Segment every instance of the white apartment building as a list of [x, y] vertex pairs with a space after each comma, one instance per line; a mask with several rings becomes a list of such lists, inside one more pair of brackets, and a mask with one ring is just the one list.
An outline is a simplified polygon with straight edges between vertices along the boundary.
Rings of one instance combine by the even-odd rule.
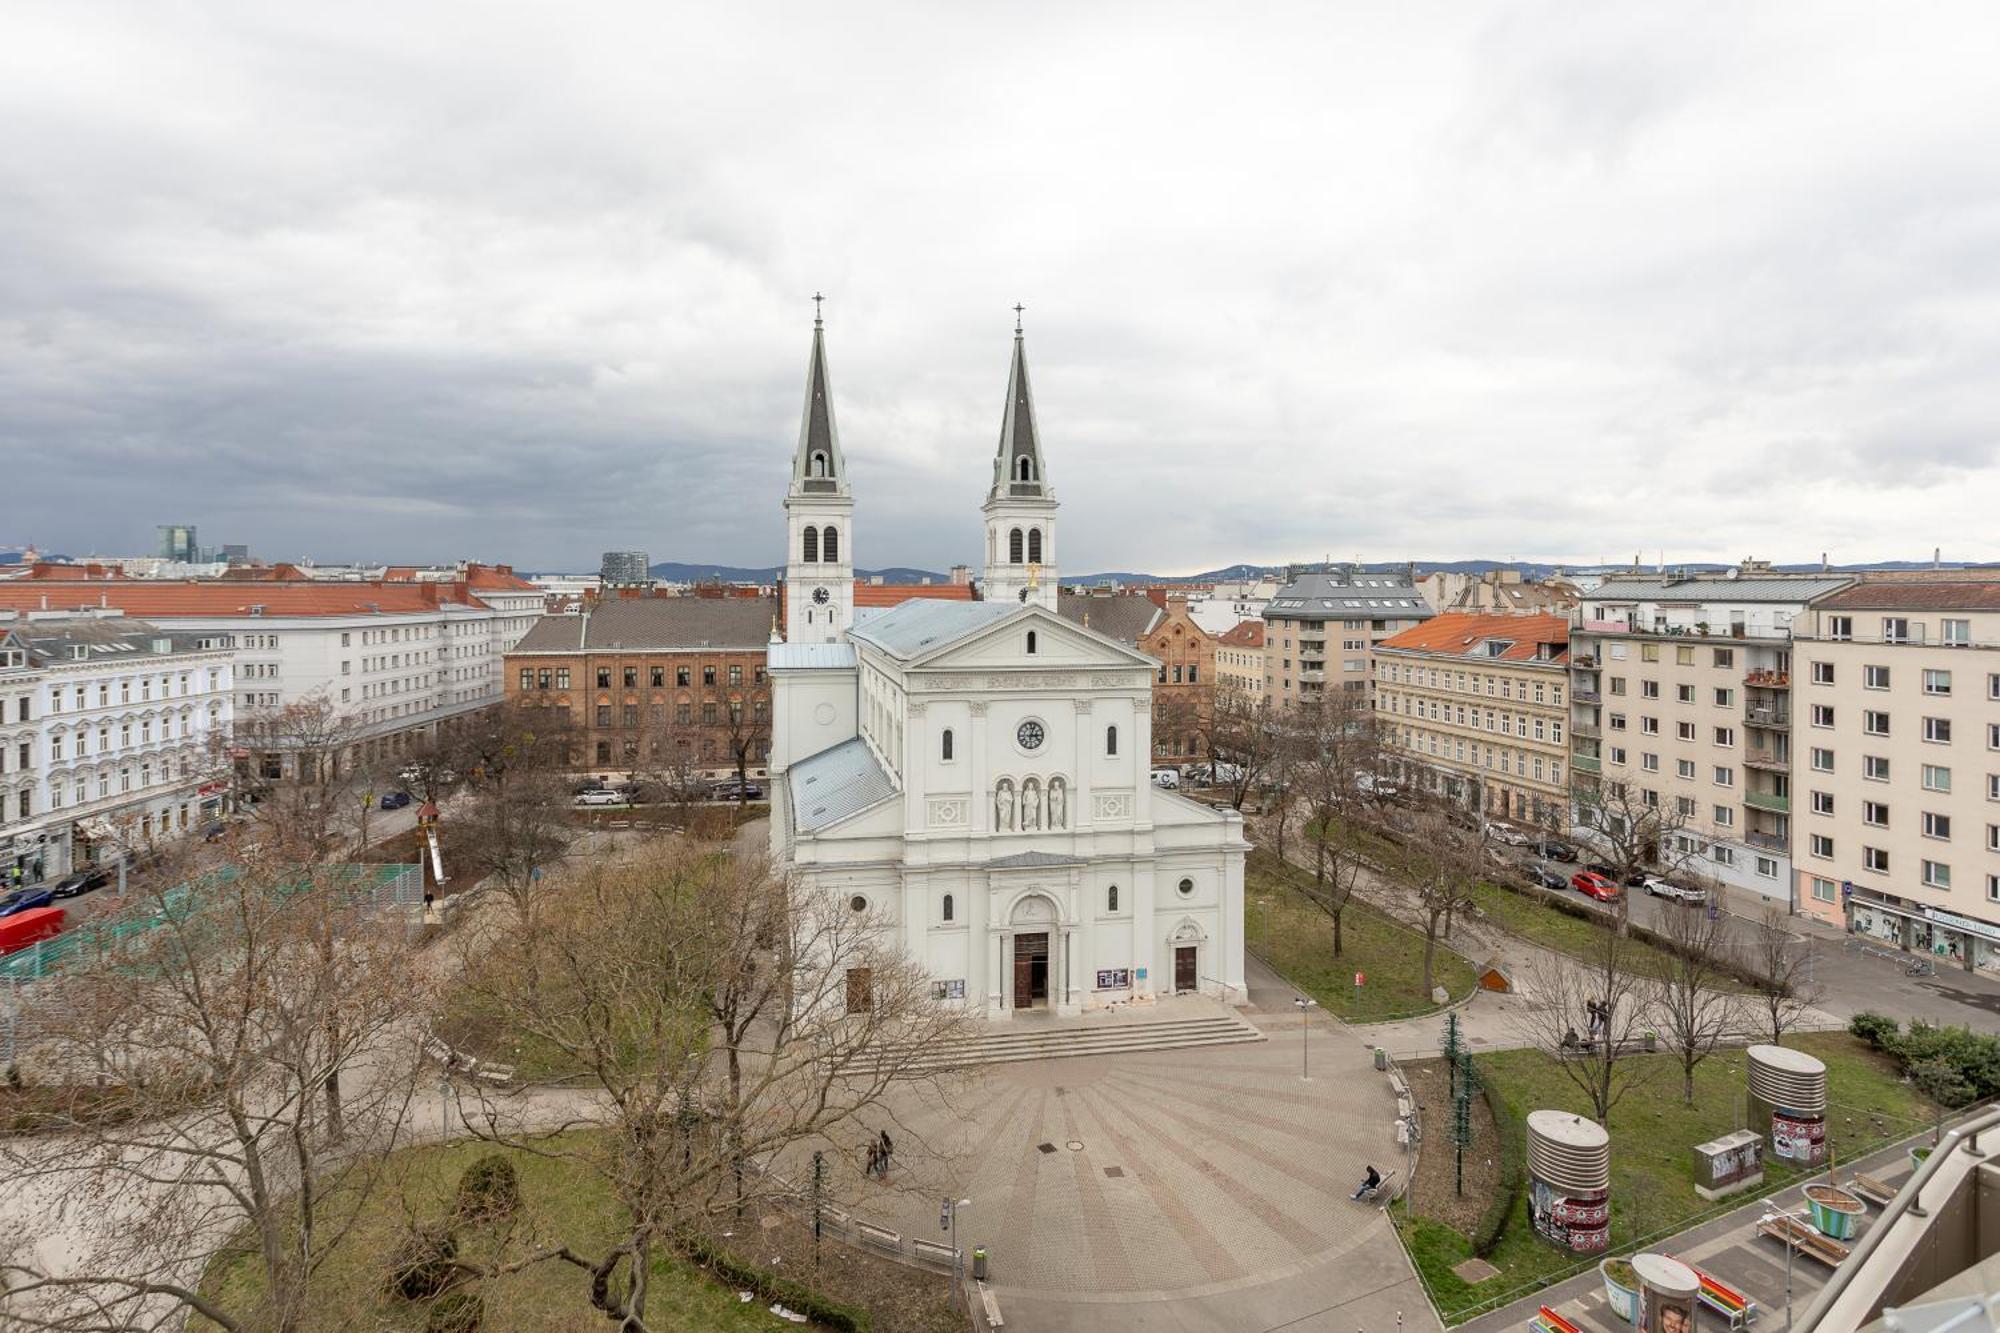
[[1800, 796], [1793, 847], [1800, 910], [1854, 932], [1935, 957], [1939, 963], [2000, 974], [2000, 581], [1866, 581], [1816, 602], [1795, 636]]
[[1572, 772], [1575, 783], [1619, 784], [1616, 790], [1667, 809], [1675, 847], [1663, 849], [1663, 859], [1779, 902], [1791, 902], [1793, 629], [1812, 602], [1854, 582], [1843, 576], [1780, 577], [1755, 563], [1718, 575], [1647, 575], [1609, 578], [1584, 595], [1570, 632]]
[[0, 814], [0, 870], [30, 883], [183, 834], [218, 814], [227, 783], [221, 770], [233, 721], [232, 649], [228, 635], [172, 631], [111, 612], [0, 614], [0, 697], [6, 700], [8, 722], [0, 730], [8, 758], [0, 777], [6, 807]]
[[1350, 562], [1289, 570], [1286, 582], [1262, 609], [1265, 624], [1265, 696], [1276, 708], [1308, 703], [1328, 690], [1372, 694], [1372, 652], [1376, 644], [1431, 618], [1434, 613], [1415, 588], [1409, 567], [1393, 572], [1369, 572]]

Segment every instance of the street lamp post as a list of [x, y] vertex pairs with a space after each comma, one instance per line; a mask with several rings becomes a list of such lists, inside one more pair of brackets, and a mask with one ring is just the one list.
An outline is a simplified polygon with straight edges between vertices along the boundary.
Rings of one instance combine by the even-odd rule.
[[1310, 998], [1296, 997], [1294, 1002], [1301, 1016], [1302, 1047], [1301, 1052], [1301, 1073], [1302, 1081], [1309, 1081], [1309, 1034], [1308, 1013], [1309, 1009], [1316, 1007], [1316, 1002]]
[[[1793, 1322], [1792, 1300], [1793, 1292], [1793, 1265], [1796, 1246], [1794, 1238], [1788, 1231], [1784, 1238], [1786, 1253], [1785, 1300], [1785, 1333], [1791, 1333]], [[1806, 1225], [1810, 1225], [1808, 1210], [1802, 1209], [1795, 1212], [1784, 1210], [1767, 1210], [1760, 1221], [1767, 1223], [1783, 1218], [1801, 1222]]]
[[962, 1283], [962, 1261], [956, 1238], [956, 1221], [959, 1210], [972, 1204], [970, 1198], [957, 1200], [955, 1204], [950, 1198], [945, 1198], [941, 1210], [950, 1239], [949, 1243], [953, 1257], [952, 1283], [949, 1301], [955, 1309], [961, 1297]]

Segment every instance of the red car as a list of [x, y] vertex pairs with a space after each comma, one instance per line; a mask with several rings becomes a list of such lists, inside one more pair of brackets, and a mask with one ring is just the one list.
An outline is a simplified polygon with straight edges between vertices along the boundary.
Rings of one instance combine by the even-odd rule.
[[1580, 871], [1573, 876], [1570, 883], [1573, 888], [1596, 900], [1603, 902], [1616, 901], [1622, 894], [1621, 888], [1606, 877], [1591, 871]]

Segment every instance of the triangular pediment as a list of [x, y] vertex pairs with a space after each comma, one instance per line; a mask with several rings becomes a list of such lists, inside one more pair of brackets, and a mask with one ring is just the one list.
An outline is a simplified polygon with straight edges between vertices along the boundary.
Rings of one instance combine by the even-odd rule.
[[[1115, 668], [1151, 670], [1156, 664], [1154, 659], [1070, 621], [1050, 610], [1032, 605], [909, 662], [909, 669], [934, 670], [1006, 670], [1041, 671]], [[1034, 652], [1028, 652], [1028, 633], [1035, 634]]]

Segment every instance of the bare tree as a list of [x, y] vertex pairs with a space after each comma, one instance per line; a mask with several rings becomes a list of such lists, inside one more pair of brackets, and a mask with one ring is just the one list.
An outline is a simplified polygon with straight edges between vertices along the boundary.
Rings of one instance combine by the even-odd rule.
[[360, 726], [354, 715], [341, 709], [323, 690], [281, 707], [250, 713], [237, 719], [234, 744], [249, 753], [239, 764], [239, 779], [264, 850], [279, 860], [310, 865], [324, 861], [348, 844], [350, 807], [363, 789], [352, 753], [359, 739]]
[[555, 1260], [586, 1273], [590, 1304], [627, 1333], [648, 1329], [646, 1276], [657, 1252], [715, 1217], [787, 1188], [756, 1170], [791, 1146], [848, 1131], [897, 1081], [912, 1078], [963, 1025], [962, 1014], [937, 1000], [927, 975], [893, 947], [884, 923], [830, 894], [799, 891], [756, 860], [688, 840], [650, 847], [633, 863], [587, 866], [541, 896], [535, 928], [503, 933], [465, 978], [486, 1010], [503, 1015], [512, 1038], [548, 1049], [582, 1073], [591, 1090], [565, 1128], [600, 1128], [595, 1135], [530, 1135], [485, 1107], [465, 1119], [482, 1136], [566, 1161], [601, 1178], [620, 1207], [617, 1239], [594, 1249], [559, 1236], [506, 1260], [507, 1267]]
[[1315, 883], [1324, 884], [1331, 843], [1348, 836], [1342, 824], [1364, 810], [1364, 787], [1373, 785], [1372, 775], [1380, 765], [1380, 729], [1363, 696], [1343, 691], [1321, 694], [1288, 714], [1286, 740], [1291, 752], [1290, 777], [1307, 819], [1307, 834], [1314, 844]]
[[1747, 1016], [1742, 995], [1728, 988], [1732, 980], [1724, 964], [1728, 954], [1728, 933], [1719, 917], [1700, 904], [1670, 900], [1655, 927], [1667, 945], [1667, 971], [1652, 986], [1652, 999], [1665, 1040], [1682, 1067], [1684, 1102], [1693, 1105], [1696, 1069], [1725, 1039], [1741, 1031]]
[[1554, 1059], [1556, 1066], [1591, 1103], [1594, 1117], [1602, 1124], [1624, 1096], [1651, 1076], [1651, 1065], [1630, 1058], [1644, 1033], [1649, 980], [1634, 969], [1637, 947], [1629, 937], [1609, 928], [1595, 928], [1590, 948], [1578, 959], [1551, 955], [1528, 968], [1527, 1004], [1515, 1020], [1523, 1036]]
[[[73, 1242], [64, 1264], [50, 1267], [18, 1253], [0, 1261], [0, 1320], [10, 1328], [96, 1330], [165, 1328], [194, 1311], [225, 1330], [293, 1330], [326, 1294], [321, 1274], [404, 1130], [418, 1068], [415, 1037], [428, 989], [412, 955], [406, 911], [382, 908], [336, 867], [294, 868], [267, 862], [204, 876], [183, 889], [151, 889], [124, 924], [151, 919], [144, 931], [80, 928], [73, 957], [58, 975], [37, 984], [36, 1006], [46, 1026], [30, 1076], [49, 1084], [98, 1087], [46, 1116], [42, 1135], [0, 1141], [0, 1205], [10, 1216], [38, 1216]], [[203, 1271], [223, 1254], [246, 1254], [258, 1280], [204, 1288]], [[323, 1090], [339, 1070], [360, 1069], [341, 1108], [345, 1133], [336, 1133]], [[117, 1115], [94, 1114], [106, 1087], [115, 1088]]]
[[1208, 734], [1212, 767], [1221, 775], [1231, 779], [1223, 784], [1232, 808], [1241, 809], [1249, 793], [1263, 784], [1273, 766], [1278, 738], [1273, 726], [1268, 705], [1234, 690], [1218, 693]]
[[568, 710], [503, 704], [462, 722], [418, 766], [428, 773], [456, 775], [464, 782], [468, 798], [453, 817], [469, 834], [460, 853], [473, 877], [493, 881], [511, 896], [524, 893], [562, 856], [573, 834], [567, 763], [575, 739]]
[[1599, 781], [1596, 774], [1578, 774], [1573, 784], [1574, 827], [1589, 847], [1615, 872], [1620, 884], [1655, 865], [1668, 875], [1686, 866], [1699, 852], [1680, 844], [1691, 818], [1679, 805], [1664, 803], [1657, 791], [1616, 781]]
[[752, 762], [763, 762], [768, 756], [770, 738], [769, 695], [767, 690], [753, 693], [732, 690], [725, 704], [725, 740], [735, 768], [739, 802], [747, 802], [749, 786], [748, 769]]
[[1746, 946], [1749, 969], [1755, 976], [1754, 990], [1765, 1029], [1774, 1044], [1782, 1044], [1785, 1033], [1797, 1025], [1822, 998], [1824, 989], [1814, 974], [1814, 943], [1791, 932], [1785, 911], [1770, 903], [1760, 917]]
[[1438, 809], [1423, 810], [1416, 816], [1396, 873], [1414, 893], [1420, 918], [1418, 924], [1425, 937], [1423, 983], [1427, 996], [1434, 988], [1435, 955], [1439, 939], [1449, 933], [1450, 924], [1458, 908], [1470, 899], [1471, 889], [1484, 869], [1484, 850], [1481, 835], [1463, 828]]

